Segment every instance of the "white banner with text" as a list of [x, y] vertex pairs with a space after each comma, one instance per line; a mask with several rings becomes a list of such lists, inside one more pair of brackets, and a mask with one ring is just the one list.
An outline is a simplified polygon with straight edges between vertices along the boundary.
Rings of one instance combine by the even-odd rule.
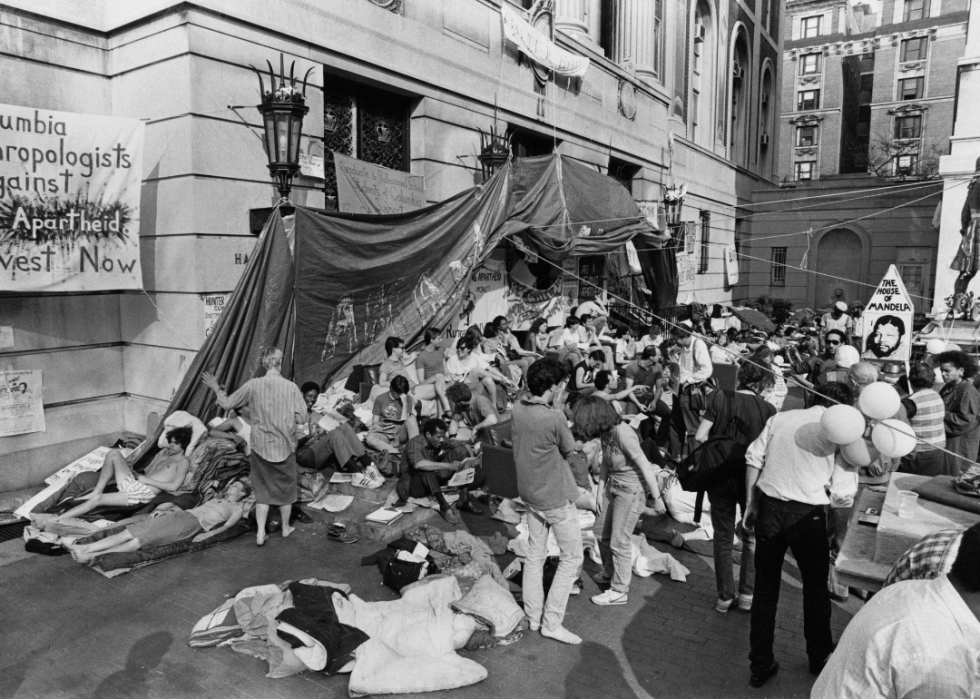
[[142, 288], [139, 239], [140, 195], [144, 125], [140, 120], [71, 113], [0, 104], [0, 291], [25, 291], [64, 292]]

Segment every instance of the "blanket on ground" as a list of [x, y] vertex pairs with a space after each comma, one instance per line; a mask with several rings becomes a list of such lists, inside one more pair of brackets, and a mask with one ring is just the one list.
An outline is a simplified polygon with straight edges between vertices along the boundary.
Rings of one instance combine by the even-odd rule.
[[[93, 558], [91, 567], [107, 577], [112, 577], [171, 558], [205, 549], [233, 539], [255, 530], [255, 523], [246, 518], [228, 530], [197, 543], [189, 539], [175, 543], [141, 549], [133, 552], [104, 554]], [[85, 539], [81, 539], [76, 543], [87, 543], [119, 531], [118, 527], [105, 530]]]
[[464, 646], [476, 628], [476, 621], [471, 616], [453, 613], [449, 605], [462, 597], [455, 578], [446, 576], [404, 588], [402, 598], [396, 601], [368, 603], [353, 595], [346, 601], [336, 594], [334, 600], [339, 620], [343, 623], [359, 628], [371, 638], [356, 650], [356, 662], [351, 675], [348, 691], [351, 697], [379, 694], [394, 694], [426, 692], [457, 688], [477, 683], [487, 677], [487, 670], [480, 663], [460, 657], [455, 651]]

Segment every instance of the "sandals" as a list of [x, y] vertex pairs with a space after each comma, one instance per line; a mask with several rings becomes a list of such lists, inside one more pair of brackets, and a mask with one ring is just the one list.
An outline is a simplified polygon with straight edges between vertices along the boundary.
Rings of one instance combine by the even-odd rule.
[[350, 544], [355, 543], [358, 539], [358, 537], [352, 533], [347, 531], [346, 527], [343, 523], [335, 522], [328, 525], [327, 532], [328, 539], [345, 544]]

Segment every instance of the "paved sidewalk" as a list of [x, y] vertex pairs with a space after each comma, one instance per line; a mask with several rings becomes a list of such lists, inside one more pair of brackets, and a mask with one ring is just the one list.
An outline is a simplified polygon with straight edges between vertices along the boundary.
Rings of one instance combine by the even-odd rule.
[[[344, 546], [326, 540], [322, 524], [302, 525], [288, 541], [274, 535], [264, 548], [257, 548], [251, 536], [109, 580], [70, 559], [35, 556], [0, 567], [0, 587], [3, 591], [3, 632], [0, 638], [0, 697], [94, 697], [252, 697], [347, 697], [347, 678], [312, 674], [276, 680], [264, 678], [266, 663], [222, 648], [191, 649], [186, 642], [194, 622], [245, 586], [313, 576], [352, 584], [357, 595], [368, 600], [394, 599], [374, 567], [361, 567], [358, 559], [379, 548], [370, 542]], [[748, 614], [733, 609], [726, 616], [714, 612], [714, 578], [709, 559], [669, 549], [693, 572], [686, 583], [672, 582], [665, 576], [634, 580], [628, 606], [599, 609], [587, 600], [598, 588], [587, 578], [584, 594], [571, 600], [566, 625], [586, 640], [580, 647], [565, 646], [531, 633], [512, 646], [467, 654], [488, 667], [489, 679], [473, 687], [430, 695], [453, 699], [496, 697], [636, 698], [707, 697], [806, 697], [814, 679], [807, 672], [802, 631], [802, 602], [797, 569], [787, 562], [776, 639], [781, 671], [762, 691], [748, 688]], [[833, 624], [837, 636], [859, 603], [852, 601], [846, 610], [835, 604]], [[473, 533], [484, 533], [498, 523], [466, 516]]]

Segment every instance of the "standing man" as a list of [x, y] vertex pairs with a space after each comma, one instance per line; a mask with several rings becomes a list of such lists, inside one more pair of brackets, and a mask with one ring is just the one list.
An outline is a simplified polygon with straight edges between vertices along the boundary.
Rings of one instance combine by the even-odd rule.
[[837, 446], [822, 436], [819, 423], [827, 407], [837, 403], [851, 405], [853, 396], [850, 388], [842, 382], [820, 384], [815, 405], [809, 408], [778, 413], [769, 419], [758, 438], [749, 447], [746, 454], [746, 489], [747, 501], [743, 524], [746, 529], [755, 531], [755, 588], [751, 614], [750, 647], [751, 687], [761, 687], [780, 669], [772, 651], [783, 563], [787, 548], [791, 549], [799, 567], [803, 585], [804, 634], [811, 673], [819, 674], [834, 648], [830, 625], [831, 609], [828, 584], [830, 554], [829, 550], [826, 507], [830, 502], [826, 491], [835, 470]]
[[700, 424], [701, 416], [705, 408], [708, 388], [705, 384], [712, 375], [713, 369], [709, 351], [705, 342], [685, 327], [675, 325], [671, 332], [672, 341], [680, 348], [676, 361], [679, 368], [677, 393], [674, 397], [671, 420], [679, 450], [673, 457], [682, 458], [685, 444], [690, 452], [698, 446], [694, 438]]
[[[584, 558], [581, 532], [577, 511], [574, 504], [579, 494], [571, 469], [565, 458], [575, 450], [575, 442], [563, 413], [553, 408], [551, 404], [559, 383], [564, 379], [564, 371], [557, 362], [545, 359], [534, 362], [528, 369], [528, 385], [531, 396], [523, 398], [514, 406], [512, 421], [513, 442], [519, 494], [527, 506], [529, 536], [526, 562], [523, 574], [525, 614], [529, 617], [531, 630], [540, 630], [543, 636], [573, 645], [582, 643], [580, 637], [564, 628], [562, 624], [569, 595]], [[560, 561], [545, 603], [543, 585], [543, 568], [546, 557], [549, 530], [553, 530], [560, 550]]]
[[834, 305], [830, 312], [823, 315], [821, 319], [821, 328], [825, 334], [831, 330], [835, 330], [840, 331], [845, 339], [850, 338], [853, 334], [853, 319], [845, 312], [848, 310], [846, 302], [838, 301]]
[[259, 547], [266, 542], [266, 525], [270, 506], [278, 506], [281, 514], [282, 536], [287, 537], [295, 530], [290, 524], [291, 506], [297, 499], [298, 466], [294, 455], [297, 445], [297, 425], [303, 425], [307, 418], [307, 407], [299, 388], [296, 384], [284, 378], [280, 372], [283, 354], [278, 348], [270, 347], [262, 351], [261, 362], [266, 371], [265, 376], [249, 380], [229, 397], [213, 376], [206, 372], [201, 375], [202, 383], [215, 391], [218, 405], [227, 410], [249, 405], [252, 422], [251, 451], [250, 457], [251, 471], [250, 480], [256, 500], [256, 515], [258, 528], [256, 542]]

